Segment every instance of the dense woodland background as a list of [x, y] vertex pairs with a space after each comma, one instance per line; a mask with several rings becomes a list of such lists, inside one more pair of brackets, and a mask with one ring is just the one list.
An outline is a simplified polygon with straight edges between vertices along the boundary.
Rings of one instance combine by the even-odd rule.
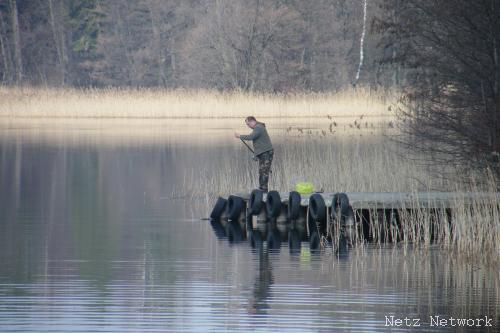
[[112, 0], [0, 0], [0, 81], [6, 84], [25, 83], [57, 86], [64, 85], [77, 86], [184, 87], [278, 91], [302, 90], [323, 91], [335, 91], [354, 83], [359, 65], [362, 29], [365, 21], [364, 59], [359, 81], [364, 84], [390, 86], [398, 83], [397, 72], [385, 72], [380, 62], [395, 58], [398, 49], [392, 45], [380, 45], [382, 35], [369, 27], [384, 10], [379, 6], [385, 1], [367, 1], [367, 16], [364, 22], [364, 1], [332, 0], [301, 1], [297, 0], [143, 0], [132, 1]]
[[384, 92], [388, 90], [396, 91], [402, 96], [398, 114], [404, 142], [416, 150], [425, 151], [433, 160], [465, 166], [486, 168], [500, 174], [500, 0], [316, 0], [312, 1], [280, 0], [0, 0], [0, 83], [4, 85], [30, 85], [88, 87], [135, 87], [198, 88], [268, 92], [333, 92], [360, 85]]

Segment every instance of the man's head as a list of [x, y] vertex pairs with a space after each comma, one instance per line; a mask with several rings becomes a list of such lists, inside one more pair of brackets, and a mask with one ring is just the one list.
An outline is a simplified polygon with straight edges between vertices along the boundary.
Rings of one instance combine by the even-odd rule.
[[253, 129], [257, 125], [257, 121], [255, 117], [253, 116], [249, 116], [245, 119], [245, 124], [246, 122], [247, 126]]

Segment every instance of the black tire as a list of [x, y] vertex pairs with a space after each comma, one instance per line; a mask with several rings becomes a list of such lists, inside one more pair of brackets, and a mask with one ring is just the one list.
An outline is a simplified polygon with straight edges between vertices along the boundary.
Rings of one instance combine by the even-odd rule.
[[244, 201], [241, 197], [230, 195], [227, 201], [227, 215], [229, 220], [234, 221], [238, 219], [242, 210], [244, 205]]
[[321, 194], [315, 193], [310, 196], [309, 203], [309, 213], [314, 221], [324, 221], [326, 218], [326, 206], [323, 198]]
[[273, 230], [269, 230], [267, 237], [268, 249], [279, 249], [281, 246], [281, 235], [279, 231], [275, 229]]
[[252, 216], [251, 212], [247, 212], [245, 216], [245, 226], [247, 231], [253, 230], [253, 225], [252, 221], [253, 215]]
[[210, 215], [210, 219], [212, 220], [216, 220], [220, 218], [223, 212], [227, 202], [227, 200], [221, 197], [219, 197]]
[[294, 191], [291, 191], [289, 195], [288, 208], [288, 216], [290, 220], [295, 220], [299, 218], [301, 203], [301, 196], [298, 192]]
[[311, 233], [309, 241], [311, 250], [318, 250], [320, 246], [320, 239], [319, 235], [317, 231], [315, 231]]
[[299, 253], [301, 248], [301, 243], [300, 236], [297, 230], [293, 229], [289, 231], [288, 238], [288, 244], [290, 253]]
[[250, 210], [252, 215], [258, 215], [261, 211], [263, 204], [263, 191], [259, 189], [255, 189], [251, 192], [250, 196], [249, 203]]
[[281, 212], [281, 199], [279, 193], [276, 191], [271, 191], [267, 194], [266, 205], [267, 213], [268, 217], [273, 218], [275, 218], [279, 216]]
[[332, 218], [336, 218], [336, 214], [339, 209], [342, 216], [347, 216], [348, 212], [349, 205], [349, 201], [348, 196], [344, 193], [337, 193], [333, 196], [331, 208], [331, 212]]

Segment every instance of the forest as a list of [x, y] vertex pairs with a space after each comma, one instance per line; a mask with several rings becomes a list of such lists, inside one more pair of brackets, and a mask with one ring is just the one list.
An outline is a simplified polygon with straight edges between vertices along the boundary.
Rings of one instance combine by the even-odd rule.
[[131, 1], [109, 0], [0, 0], [0, 83], [5, 86], [165, 88], [276, 93], [319, 92], [333, 93], [360, 86], [381, 92], [396, 91], [401, 97], [397, 109], [404, 140], [412, 149], [425, 151], [430, 158], [444, 162], [492, 169], [493, 173], [500, 174], [500, 58], [498, 48], [500, 44], [500, 0], [448, 0], [438, 1], [416, 0], [320, 0], [310, 1], [288, 0], [144, 0]]
[[[375, 20], [384, 10], [382, 1], [319, 0], [311, 2], [292, 0], [147, 0], [131, 1], [109, 0], [0, 0], [0, 81], [5, 84], [27, 83], [34, 85], [63, 86], [94, 86], [145, 87], [239, 89], [247, 91], [336, 91], [358, 82], [367, 85], [388, 87], [397, 84], [398, 77], [394, 66], [382, 66], [397, 56], [396, 45], [382, 45], [384, 32], [373, 29]], [[360, 62], [361, 46], [364, 51]]]

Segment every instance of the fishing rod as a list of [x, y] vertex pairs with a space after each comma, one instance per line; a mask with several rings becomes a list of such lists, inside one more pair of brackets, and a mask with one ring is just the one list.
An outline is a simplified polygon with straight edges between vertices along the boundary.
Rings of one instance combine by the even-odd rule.
[[255, 154], [254, 150], [242, 139], [240, 137], [241, 142], [254, 154]]
[[255, 151], [242, 139], [240, 137], [241, 142], [251, 151], [253, 155], [252, 159], [255, 161], [257, 161], [258, 160], [256, 154], [255, 156]]

